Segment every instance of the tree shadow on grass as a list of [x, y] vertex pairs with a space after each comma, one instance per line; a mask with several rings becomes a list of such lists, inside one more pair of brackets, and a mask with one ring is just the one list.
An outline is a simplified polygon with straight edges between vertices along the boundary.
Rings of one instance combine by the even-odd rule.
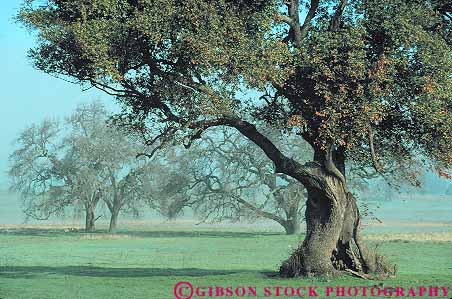
[[4, 266], [0, 268], [0, 278], [34, 278], [38, 276], [49, 275], [69, 275], [73, 276], [125, 278], [144, 277], [163, 277], [182, 276], [197, 277], [223, 275], [246, 273], [255, 273], [258, 271], [244, 270], [223, 270], [205, 269], [191, 268], [175, 269], [153, 268], [111, 268], [88, 266], [62, 266], [58, 267], [48, 266]]
[[[273, 232], [245, 232], [223, 231], [174, 231], [170, 230], [152, 231], [144, 231], [123, 230], [115, 233], [114, 236], [145, 238], [181, 238], [186, 237], [191, 238], [198, 237], [221, 238], [251, 238], [269, 236], [285, 235], [283, 233]], [[86, 233], [82, 230], [74, 231], [66, 231], [63, 229], [53, 229], [31, 228], [19, 228], [15, 229], [0, 229], [0, 234], [5, 235], [52, 237], [60, 237], [64, 236], [71, 237], [85, 235], [89, 234], [94, 236], [98, 235], [101, 236], [106, 234], [110, 235], [108, 231], [102, 230]]]

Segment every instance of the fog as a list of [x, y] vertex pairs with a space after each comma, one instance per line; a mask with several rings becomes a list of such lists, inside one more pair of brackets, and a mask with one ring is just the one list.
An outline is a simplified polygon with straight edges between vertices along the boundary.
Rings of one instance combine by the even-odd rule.
[[[401, 191], [384, 188], [385, 184], [371, 185], [369, 191], [359, 195], [359, 200], [362, 210], [364, 203], [373, 215], [365, 217], [363, 223], [366, 230], [383, 232], [391, 230], [391, 225], [396, 224], [406, 232], [439, 231], [447, 231], [452, 223], [452, 195], [444, 194], [451, 184], [448, 180], [440, 178], [433, 174], [424, 175], [424, 183], [422, 187], [417, 189], [404, 187]], [[11, 224], [22, 224], [26, 223], [33, 224], [83, 224], [83, 217], [77, 217], [69, 214], [65, 219], [52, 217], [47, 221], [26, 220], [21, 208], [20, 195], [8, 191], [8, 186], [4, 183], [0, 188], [0, 225]], [[127, 215], [121, 215], [121, 222], [135, 221], [145, 222], [167, 222], [167, 219], [147, 207], [138, 219]], [[270, 227], [280, 231], [279, 226], [271, 221], [262, 221], [255, 223], [242, 223], [245, 225]], [[184, 212], [177, 220], [192, 221], [196, 223], [200, 220], [193, 218], [193, 212], [186, 208]], [[102, 215], [98, 222], [104, 224], [108, 222], [108, 212], [104, 207], [100, 207], [97, 212]]]

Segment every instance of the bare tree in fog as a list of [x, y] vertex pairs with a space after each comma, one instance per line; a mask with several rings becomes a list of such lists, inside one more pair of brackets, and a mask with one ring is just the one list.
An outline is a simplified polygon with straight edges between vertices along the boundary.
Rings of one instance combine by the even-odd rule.
[[115, 127], [107, 124], [108, 112], [99, 102], [86, 105], [80, 105], [72, 115], [62, 124], [55, 121], [45, 120], [39, 124], [35, 124], [23, 131], [17, 140], [17, 147], [10, 157], [11, 165], [9, 174], [12, 179], [12, 190], [20, 192], [22, 196], [24, 212], [30, 218], [44, 220], [53, 215], [63, 216], [68, 208], [84, 209], [85, 214], [85, 231], [95, 231], [95, 211], [102, 200], [111, 212], [110, 231], [116, 230], [118, 216], [121, 210], [138, 214], [140, 205], [148, 196], [140, 189], [147, 163], [141, 159], [136, 159], [136, 153], [143, 150], [140, 143]]
[[[276, 174], [272, 163], [264, 156], [259, 148], [230, 129], [222, 128], [205, 137], [202, 143], [194, 145], [187, 151], [176, 148], [166, 150], [166, 154], [159, 166], [159, 173], [152, 179], [155, 196], [160, 199], [160, 209], [163, 214], [170, 217], [174, 217], [186, 207], [192, 207], [197, 215], [204, 221], [219, 221], [228, 220], [237, 221], [242, 219], [253, 220], [265, 218], [275, 221], [285, 228], [287, 235], [300, 232], [300, 224], [302, 220], [305, 197], [305, 189], [291, 178], [281, 174]], [[300, 158], [306, 155], [310, 155], [308, 147], [304, 144], [288, 143], [286, 139], [285, 149], [292, 154], [296, 154]]]

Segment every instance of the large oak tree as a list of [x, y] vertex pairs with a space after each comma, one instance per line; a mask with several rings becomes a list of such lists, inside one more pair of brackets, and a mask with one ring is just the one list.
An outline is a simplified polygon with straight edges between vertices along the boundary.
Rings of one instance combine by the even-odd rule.
[[[280, 268], [281, 275], [288, 277], [313, 274], [325, 274], [347, 269], [366, 273], [384, 271], [378, 255], [370, 253], [359, 238], [360, 217], [356, 203], [347, 186], [345, 164], [351, 162], [374, 168], [382, 174], [388, 169], [406, 170], [406, 179], [414, 179], [417, 162], [421, 162], [446, 176], [452, 157], [452, 100], [451, 55], [452, 5], [447, 0], [313, 0], [307, 1], [181, 0], [27, 0], [19, 13], [19, 19], [38, 34], [37, 44], [30, 54], [37, 68], [50, 74], [71, 79], [88, 87], [95, 87], [115, 96], [124, 106], [123, 119], [139, 131], [148, 135], [149, 143], [179, 140], [188, 144], [212, 126], [229, 126], [235, 128], [262, 149], [275, 166], [276, 171], [294, 178], [306, 187], [308, 194], [306, 208], [307, 234], [302, 244]], [[281, 129], [282, 134], [292, 132], [309, 143], [313, 149], [312, 162], [302, 164], [279, 150], [255, 125], [263, 121]]]

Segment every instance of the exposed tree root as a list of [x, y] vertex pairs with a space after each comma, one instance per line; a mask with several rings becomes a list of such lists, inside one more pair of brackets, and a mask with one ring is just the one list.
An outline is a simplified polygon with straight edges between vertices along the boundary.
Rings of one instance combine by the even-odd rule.
[[307, 235], [303, 242], [281, 266], [279, 270], [280, 276], [287, 278], [306, 276], [330, 276], [342, 273], [352, 274], [357, 277], [372, 279], [373, 275], [380, 276], [395, 275], [396, 266], [392, 272], [392, 267], [385, 257], [377, 253], [376, 249], [369, 251], [360, 238], [360, 217], [355, 200], [351, 194], [347, 193], [341, 196], [339, 188], [335, 197], [336, 205], [328, 204], [332, 201], [325, 200], [317, 194], [315, 205], [307, 205], [306, 215], [307, 225]]

